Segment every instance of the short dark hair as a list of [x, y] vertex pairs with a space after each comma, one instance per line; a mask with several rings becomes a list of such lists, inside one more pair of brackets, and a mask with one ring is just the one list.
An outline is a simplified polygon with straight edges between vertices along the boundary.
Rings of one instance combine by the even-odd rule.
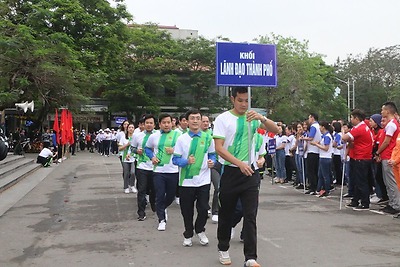
[[201, 116], [201, 112], [197, 109], [190, 109], [192, 110], [188, 110], [185, 114], [186, 121], [187, 120], [188, 120], [190, 115], [193, 114], [200, 114]]
[[153, 119], [155, 124], [156, 120], [154, 116], [155, 115], [149, 114], [147, 114], [143, 116], [143, 122], [144, 122], [149, 119]]
[[44, 149], [45, 148], [49, 148], [50, 146], [50, 142], [48, 141], [44, 141], [43, 144]]
[[355, 117], [353, 118], [357, 118], [361, 121], [364, 121], [366, 117], [366, 115], [364, 111], [360, 109], [355, 109], [351, 112], [351, 116]]
[[160, 114], [158, 120], [160, 124], [161, 122], [164, 118], [165, 118], [169, 117], [171, 120], [172, 122], [172, 116], [170, 114], [164, 113], [162, 113]]
[[397, 107], [396, 107], [395, 103], [391, 101], [388, 101], [383, 104], [383, 105], [385, 108], [386, 109], [391, 113], [389, 114], [393, 114], [398, 113]]
[[234, 86], [236, 87], [232, 87], [231, 90], [231, 96], [235, 98], [239, 92], [241, 94], [246, 93], [248, 92], [248, 88], [246, 87]]
[[319, 118], [317, 113], [310, 113], [309, 115], [313, 117], [315, 120], [316, 121], [318, 121]]
[[182, 114], [179, 116], [179, 123], [182, 119], [186, 118], [186, 113]]

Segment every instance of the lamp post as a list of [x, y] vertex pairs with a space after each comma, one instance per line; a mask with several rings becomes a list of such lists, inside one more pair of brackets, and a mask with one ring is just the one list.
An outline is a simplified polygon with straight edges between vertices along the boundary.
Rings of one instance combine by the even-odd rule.
[[343, 80], [339, 78], [335, 77], [338, 81], [345, 83], [347, 86], [347, 99], [348, 117], [348, 121], [350, 121], [350, 116], [351, 110], [355, 108], [355, 80], [352, 80], [352, 92], [350, 89], [350, 78], [347, 79], [347, 81]]

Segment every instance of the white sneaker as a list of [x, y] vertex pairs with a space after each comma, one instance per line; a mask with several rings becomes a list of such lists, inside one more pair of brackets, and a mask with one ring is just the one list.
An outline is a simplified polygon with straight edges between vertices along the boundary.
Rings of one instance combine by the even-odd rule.
[[229, 265], [231, 264], [231, 260], [229, 254], [229, 252], [227, 251], [219, 251], [219, 260], [222, 265]]
[[212, 213], [211, 210], [208, 210], [208, 217], [210, 217]]
[[180, 205], [180, 198], [179, 197], [175, 197], [175, 203], [178, 205]]
[[192, 245], [192, 238], [184, 238], [183, 245], [185, 247], [191, 247]]
[[165, 220], [162, 220], [159, 224], [157, 230], [160, 231], [165, 231], [166, 229], [166, 224]]
[[130, 189], [128, 188], [127, 187], [124, 191], [124, 193], [129, 194], [130, 193]]
[[218, 215], [212, 215], [212, 219], [211, 219], [213, 223], [218, 223]]
[[197, 234], [198, 238], [199, 236], [200, 244], [204, 246], [207, 245], [208, 245], [209, 241], [209, 240], [206, 235], [204, 231], [202, 232]]
[[380, 198], [376, 196], [374, 196], [370, 198], [370, 202], [374, 204], [377, 204], [380, 200]]
[[260, 264], [257, 263], [256, 260], [252, 259], [250, 259], [246, 261], [244, 265], [244, 266], [249, 267], [260, 267]]
[[234, 238], [235, 234], [235, 228], [232, 228], [231, 231], [231, 240]]
[[133, 193], [137, 193], [138, 192], [135, 186], [130, 186], [130, 191]]
[[168, 216], [167, 209], [165, 209], [165, 221], [168, 221]]

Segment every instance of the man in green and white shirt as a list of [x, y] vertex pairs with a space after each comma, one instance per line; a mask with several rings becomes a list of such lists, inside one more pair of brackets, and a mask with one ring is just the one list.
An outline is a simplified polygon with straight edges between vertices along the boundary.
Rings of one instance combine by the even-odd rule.
[[[210, 170], [213, 166], [216, 160], [214, 143], [211, 135], [202, 131], [200, 127], [201, 123], [201, 113], [197, 110], [189, 110], [185, 115], [189, 125], [189, 131], [178, 138], [175, 148], [173, 159], [173, 163], [179, 167], [179, 189], [181, 213], [183, 217], [185, 226], [183, 246], [192, 246], [193, 230], [198, 235], [201, 245], [207, 245], [209, 241], [205, 233], [205, 226], [207, 221], [209, 204], [208, 206], [211, 176]], [[194, 204], [196, 201], [197, 215], [195, 224], [193, 226]]]
[[[251, 128], [251, 138], [259, 127], [261, 122], [261, 127], [273, 132], [278, 132], [276, 124], [260, 114], [252, 110], [248, 111], [248, 92], [246, 87], [232, 87], [231, 100], [234, 108], [223, 113], [216, 118], [213, 131], [216, 150], [219, 156], [219, 161], [224, 164], [224, 170], [221, 179], [219, 196], [220, 204], [217, 235], [218, 241], [219, 259], [222, 264], [227, 265], [232, 263], [228, 252], [231, 234], [232, 217], [237, 202], [239, 198], [242, 204], [244, 221], [243, 227], [244, 233], [244, 244], [245, 266], [260, 266], [257, 262], [257, 242], [256, 219], [258, 207], [259, 186], [260, 178], [259, 174], [252, 165], [256, 160], [255, 153], [249, 153], [248, 142], [248, 125], [250, 122]], [[250, 156], [250, 166], [248, 165]]]
[[137, 212], [139, 221], [144, 221], [146, 218], [145, 208], [147, 203], [146, 198], [147, 191], [149, 194], [149, 199], [152, 211], [156, 211], [155, 204], [155, 192], [153, 180], [153, 165], [151, 160], [145, 153], [144, 148], [150, 136], [155, 133], [154, 126], [155, 128], [155, 117], [150, 114], [144, 116], [143, 120], [144, 126], [144, 130], [135, 134], [134, 133], [132, 145], [137, 156], [137, 167], [136, 171], [137, 187], [138, 192], [137, 199], [138, 210]]
[[145, 150], [146, 155], [152, 160], [154, 174], [153, 179], [156, 195], [156, 210], [159, 221], [158, 231], [165, 231], [167, 218], [166, 217], [165, 209], [172, 203], [175, 197], [176, 189], [178, 182], [178, 167], [172, 163], [172, 157], [175, 145], [180, 133], [176, 131], [172, 131], [172, 117], [168, 114], [160, 114], [159, 119], [160, 130], [150, 135], [146, 143]]

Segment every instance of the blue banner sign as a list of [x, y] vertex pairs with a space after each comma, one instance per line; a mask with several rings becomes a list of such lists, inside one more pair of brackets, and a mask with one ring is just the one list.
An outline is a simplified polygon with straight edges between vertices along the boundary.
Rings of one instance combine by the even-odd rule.
[[127, 117], [115, 117], [115, 123], [119, 125], [123, 123], [126, 119], [127, 121]]
[[268, 140], [268, 145], [267, 149], [268, 153], [269, 154], [271, 155], [276, 153], [276, 139], [274, 138], [272, 138]]
[[239, 43], [217, 42], [216, 45], [216, 61], [217, 65], [216, 82], [217, 86], [252, 86], [275, 87], [277, 86], [277, 68], [276, 45]]

